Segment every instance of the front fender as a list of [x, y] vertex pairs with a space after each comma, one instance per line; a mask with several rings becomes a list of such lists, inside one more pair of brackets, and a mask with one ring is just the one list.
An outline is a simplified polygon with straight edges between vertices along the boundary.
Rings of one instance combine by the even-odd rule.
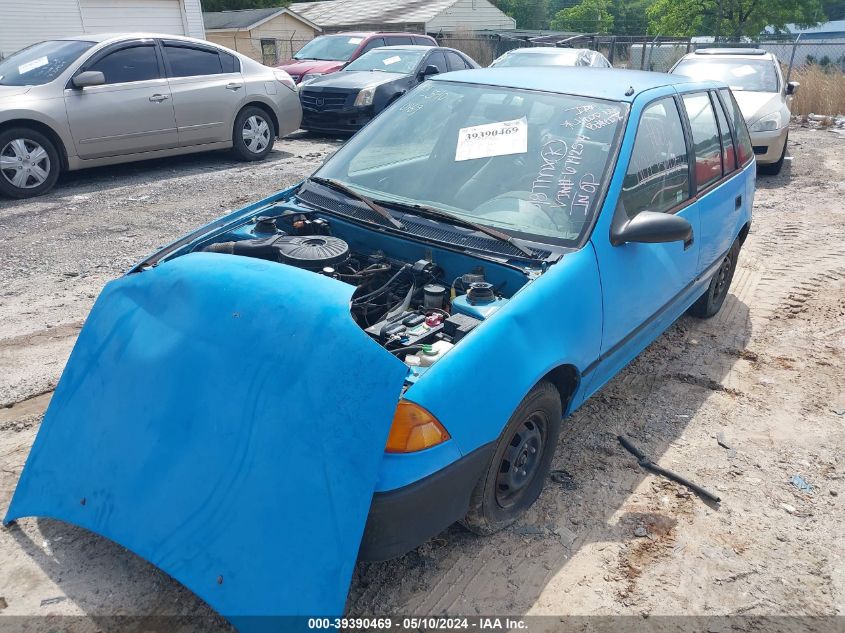
[[581, 372], [599, 355], [602, 326], [602, 305], [600, 281], [593, 246], [588, 243], [583, 249], [566, 255], [539, 278], [525, 286], [510, 302], [473, 331], [408, 390], [404, 397], [426, 408], [442, 422], [464, 455], [497, 438], [514, 410], [530, 389], [550, 371], [564, 364], [572, 364]]

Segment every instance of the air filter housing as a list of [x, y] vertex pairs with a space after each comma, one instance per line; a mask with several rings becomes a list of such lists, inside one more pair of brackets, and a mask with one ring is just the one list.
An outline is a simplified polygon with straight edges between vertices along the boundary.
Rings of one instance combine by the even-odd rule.
[[311, 270], [319, 270], [328, 266], [333, 267], [346, 261], [350, 254], [349, 246], [345, 241], [337, 237], [320, 235], [308, 236], [298, 236], [278, 235], [274, 237], [215, 243], [208, 246], [203, 251], [252, 257], [279, 262]]

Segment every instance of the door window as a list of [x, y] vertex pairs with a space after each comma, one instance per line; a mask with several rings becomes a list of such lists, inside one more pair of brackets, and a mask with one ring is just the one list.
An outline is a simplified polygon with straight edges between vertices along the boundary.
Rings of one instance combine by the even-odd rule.
[[429, 55], [427, 60], [426, 60], [424, 68], [429, 65], [433, 65], [437, 67], [440, 73], [444, 73], [448, 72], [446, 61], [442, 51], [436, 51]]
[[106, 84], [111, 84], [143, 81], [161, 78], [157, 55], [153, 45], [140, 45], [120, 49], [108, 54], [86, 69], [90, 71], [98, 71], [104, 74]]
[[682, 94], [682, 98], [689, 119], [694, 147], [695, 165], [695, 178], [698, 190], [702, 190], [722, 177], [721, 153], [721, 147], [716, 119], [709, 96], [706, 92]]
[[731, 133], [730, 127], [722, 106], [715, 92], [711, 92], [711, 97], [716, 113], [720, 131], [722, 145], [723, 167], [724, 173], [728, 174], [736, 169], [736, 154]]
[[223, 73], [223, 69], [219, 56], [216, 51], [178, 46], [164, 45], [165, 55], [169, 63], [172, 77], [198, 76]]
[[412, 44], [412, 40], [410, 36], [387, 36], [385, 38], [387, 46], [398, 45], [408, 45]]
[[383, 38], [379, 37], [380, 38], [374, 38], [368, 41], [363, 50], [362, 54], [366, 52], [375, 48], [381, 47], [385, 45], [385, 42]]
[[682, 124], [675, 102], [670, 96], [654, 102], [645, 108], [640, 119], [630, 162], [623, 182], [622, 201], [627, 214], [631, 218], [642, 211], [666, 212], [689, 198], [689, 172], [687, 151]]
[[740, 165], [745, 165], [750, 160], [753, 155], [752, 145], [745, 121], [737, 103], [729, 89], [720, 89], [719, 91], [726, 108], [728, 116], [734, 128], [735, 134], [737, 141], [737, 152]]
[[461, 70], [469, 68], [469, 67], [464, 61], [461, 56], [454, 52], [450, 51], [446, 51], [445, 53], [450, 70]]

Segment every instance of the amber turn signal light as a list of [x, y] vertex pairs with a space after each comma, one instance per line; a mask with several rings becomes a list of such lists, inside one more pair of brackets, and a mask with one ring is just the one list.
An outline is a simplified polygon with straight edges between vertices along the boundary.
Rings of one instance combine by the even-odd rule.
[[409, 401], [400, 400], [395, 413], [386, 446], [385, 451], [391, 453], [407, 453], [419, 451], [441, 443], [450, 439], [450, 435], [438, 420], [425, 409]]

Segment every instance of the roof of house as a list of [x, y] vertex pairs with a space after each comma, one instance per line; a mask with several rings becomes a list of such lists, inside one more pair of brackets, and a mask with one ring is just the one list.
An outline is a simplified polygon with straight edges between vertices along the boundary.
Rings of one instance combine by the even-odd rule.
[[[784, 31], [791, 34], [814, 35], [840, 35], [845, 33], [845, 19], [825, 22], [812, 27], [804, 28], [798, 26], [794, 24], [786, 24]], [[764, 30], [768, 33], [773, 33], [773, 27], [768, 27]]]
[[269, 8], [233, 10], [214, 12], [203, 12], [203, 19], [206, 30], [249, 30], [281, 14], [288, 14], [317, 30], [323, 30], [307, 17], [289, 8], [281, 7], [271, 7]]
[[315, 2], [300, 2], [289, 5], [291, 10], [324, 27], [343, 26], [357, 24], [385, 24], [426, 23], [457, 2], [457, 0], [358, 0], [354, 2], [342, 2], [334, 0], [324, 0]]

